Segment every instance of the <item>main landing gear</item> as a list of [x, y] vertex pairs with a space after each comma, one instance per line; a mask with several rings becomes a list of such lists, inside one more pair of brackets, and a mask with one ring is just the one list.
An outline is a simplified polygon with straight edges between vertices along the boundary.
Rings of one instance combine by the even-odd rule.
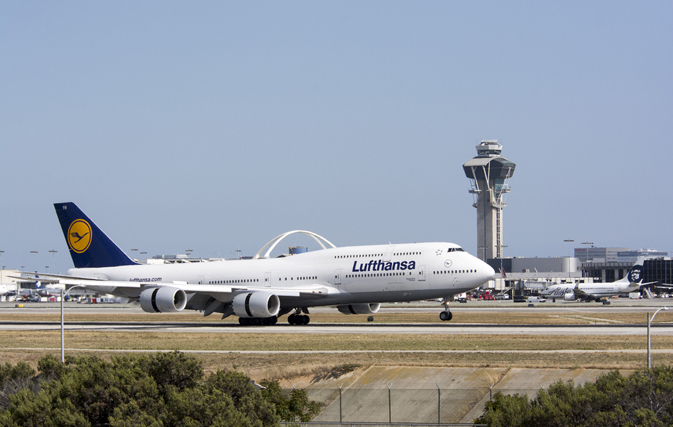
[[444, 311], [440, 312], [439, 316], [441, 321], [449, 321], [451, 320], [453, 316], [450, 310], [449, 305], [449, 301], [450, 300], [446, 299], [441, 303], [444, 305]]
[[271, 325], [275, 325], [279, 319], [275, 316], [272, 317], [264, 318], [247, 318], [239, 317], [238, 321], [240, 325], [245, 326], [252, 326]]
[[308, 314], [308, 310], [304, 309], [296, 309], [294, 313], [288, 316], [288, 323], [291, 325], [305, 325], [309, 324], [310, 320], [309, 316], [305, 314], [301, 314], [303, 311]]
[[[285, 309], [287, 311], [281, 312], [276, 316], [265, 318], [251, 318], [239, 317], [238, 320], [239, 324], [243, 326], [251, 326], [274, 325], [278, 322], [278, 317], [287, 313], [292, 310]], [[310, 321], [309, 313], [307, 308], [296, 308], [293, 314], [288, 315], [288, 323], [291, 325], [307, 325]]]

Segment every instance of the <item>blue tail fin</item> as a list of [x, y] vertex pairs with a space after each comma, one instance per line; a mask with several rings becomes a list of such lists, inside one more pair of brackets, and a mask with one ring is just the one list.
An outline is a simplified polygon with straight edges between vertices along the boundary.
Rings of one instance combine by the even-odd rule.
[[136, 264], [95, 225], [74, 203], [69, 202], [65, 203], [55, 203], [54, 206], [75, 267], [80, 268], [88, 268], [107, 267]]

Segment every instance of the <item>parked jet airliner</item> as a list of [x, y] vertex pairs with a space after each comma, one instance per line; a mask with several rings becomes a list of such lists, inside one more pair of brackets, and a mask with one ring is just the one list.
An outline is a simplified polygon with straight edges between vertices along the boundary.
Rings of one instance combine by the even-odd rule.
[[[383, 303], [445, 298], [445, 309], [440, 314], [441, 321], [452, 319], [447, 303], [453, 296], [473, 289], [493, 278], [495, 272], [490, 266], [469, 254], [456, 244], [444, 242], [343, 247], [338, 248], [317, 234], [306, 231], [294, 231], [276, 237], [249, 260], [232, 260], [176, 264], [144, 265], [134, 262], [118, 247], [73, 203], [56, 203], [55, 208], [75, 267], [64, 276], [42, 275], [56, 278], [62, 283], [137, 300], [145, 312], [176, 312], [188, 309], [203, 311], [205, 316], [220, 312], [224, 318], [235, 314], [241, 324], [275, 324], [279, 316], [294, 312], [288, 318], [289, 324], [308, 324], [309, 307], [335, 306], [344, 314], [375, 314]], [[293, 233], [305, 233], [322, 245], [323, 250], [270, 258], [270, 253], [282, 239]]]
[[549, 299], [561, 298], [567, 301], [574, 301], [578, 299], [595, 300], [599, 302], [602, 298], [638, 291], [642, 284], [643, 276], [643, 259], [639, 258], [631, 268], [626, 276], [617, 281], [609, 283], [590, 283], [566, 284], [554, 285], [541, 292], [541, 295]]

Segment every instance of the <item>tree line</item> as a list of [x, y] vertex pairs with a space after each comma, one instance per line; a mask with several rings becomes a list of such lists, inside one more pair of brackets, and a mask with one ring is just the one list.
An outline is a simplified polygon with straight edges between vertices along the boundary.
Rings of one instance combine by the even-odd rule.
[[113, 356], [109, 362], [95, 356], [67, 357], [64, 364], [50, 354], [39, 359], [37, 373], [25, 362], [0, 365], [0, 426], [33, 426], [37, 427], [84, 426], [109, 426], [113, 427], [144, 426], [164, 427], [179, 426], [195, 427], [202, 426], [275, 426], [281, 421], [308, 421], [321, 410], [319, 404], [309, 400], [305, 390], [295, 390], [285, 394], [277, 381], [262, 381], [263, 390], [256, 387], [246, 375], [234, 370], [221, 370], [206, 376], [200, 361], [194, 357], [180, 352], [147, 354], [140, 356]]
[[[50, 354], [39, 359], [37, 372], [24, 362], [0, 365], [0, 426], [54, 426], [106, 426], [119, 427], [142, 426], [164, 427], [181, 426], [275, 426], [281, 421], [308, 421], [320, 411], [320, 405], [309, 400], [305, 390], [293, 390], [288, 393], [281, 389], [278, 381], [262, 381], [263, 390], [256, 387], [247, 376], [235, 370], [219, 370], [206, 376], [200, 360], [180, 352], [147, 354], [140, 356], [113, 356], [109, 362], [95, 356], [67, 357], [64, 364]], [[627, 377], [613, 371], [583, 385], [559, 381], [540, 391], [532, 400], [526, 395], [508, 395], [496, 394], [476, 423], [497, 427], [506, 426], [673, 426], [673, 367], [661, 366], [651, 370], [637, 371]]]
[[496, 394], [491, 402], [487, 403], [484, 414], [474, 422], [495, 427], [562, 426], [587, 426], [591, 427], [628, 426], [640, 426], [653, 427], [673, 425], [673, 367], [661, 366], [651, 370], [637, 371], [627, 377], [622, 376], [618, 371], [612, 371], [597, 378], [596, 382], [590, 382], [577, 386], [570, 382], [558, 381], [546, 389], [541, 389], [533, 399], [529, 399], [527, 395], [510, 395]]

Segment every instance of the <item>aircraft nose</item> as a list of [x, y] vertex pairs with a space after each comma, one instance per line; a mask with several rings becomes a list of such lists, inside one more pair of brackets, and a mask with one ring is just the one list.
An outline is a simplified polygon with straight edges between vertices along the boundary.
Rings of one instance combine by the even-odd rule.
[[485, 282], [491, 280], [495, 277], [495, 272], [493, 268], [489, 265], [487, 264], [482, 261], [482, 267], [480, 270], [483, 276], [483, 281]]

